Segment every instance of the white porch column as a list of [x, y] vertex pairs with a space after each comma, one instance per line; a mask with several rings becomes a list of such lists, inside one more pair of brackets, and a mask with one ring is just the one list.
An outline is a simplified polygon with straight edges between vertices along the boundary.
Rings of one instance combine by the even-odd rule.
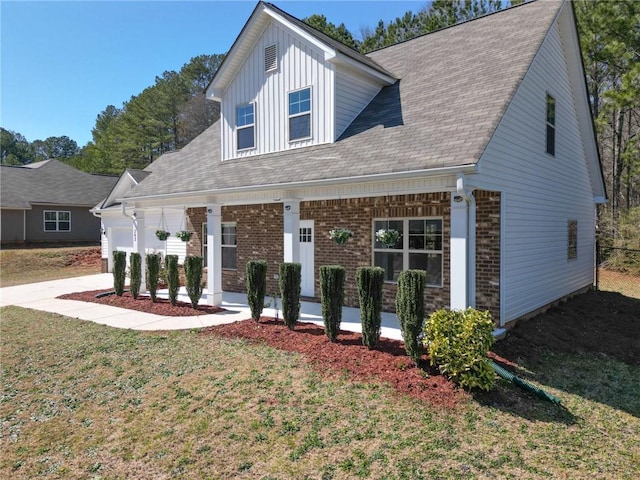
[[208, 268], [207, 275], [207, 304], [216, 306], [222, 305], [222, 224], [221, 205], [215, 204], [207, 205], [207, 264]]
[[284, 225], [284, 262], [293, 262], [300, 263], [299, 233], [300, 229], [300, 200], [290, 200], [283, 203]]
[[141, 281], [140, 292], [147, 292], [146, 285], [146, 246], [145, 223], [145, 213], [141, 210], [136, 210], [133, 214], [133, 250], [141, 255]]
[[462, 196], [452, 193], [451, 208], [450, 251], [450, 309], [466, 309], [468, 306], [468, 253], [468, 204]]

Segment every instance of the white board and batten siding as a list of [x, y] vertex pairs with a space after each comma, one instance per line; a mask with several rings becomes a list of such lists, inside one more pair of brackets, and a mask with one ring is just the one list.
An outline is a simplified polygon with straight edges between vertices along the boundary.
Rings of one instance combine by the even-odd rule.
[[[332, 142], [334, 133], [332, 105], [326, 102], [333, 97], [333, 85], [334, 65], [324, 60], [324, 52], [307, 43], [283, 26], [272, 21], [267, 27], [226, 91], [222, 104], [222, 160], [240, 157], [245, 157], [317, 144]], [[293, 142], [288, 141], [288, 93], [311, 86], [311, 138]], [[251, 102], [255, 103], [255, 148], [237, 151], [235, 137], [236, 107]], [[277, 44], [277, 70], [265, 72], [265, 48]]]
[[[552, 28], [514, 97], [480, 161], [480, 173], [469, 181], [480, 187], [502, 192], [501, 279], [501, 320], [504, 324], [591, 284], [593, 280], [594, 252], [595, 210], [592, 187], [585, 157], [574, 97], [563, 52], [563, 44], [569, 41], [556, 23]], [[556, 98], [555, 157], [546, 153], [546, 93]], [[578, 229], [577, 258], [568, 260], [568, 224], [569, 220], [576, 220]]]
[[[381, 89], [380, 82], [342, 64], [337, 64], [325, 59], [325, 53], [279, 23], [271, 21], [236, 74], [234, 79], [224, 93], [221, 115], [222, 143], [222, 160], [245, 157], [319, 144], [334, 142]], [[288, 93], [307, 87], [311, 87], [311, 138], [290, 142], [288, 138]], [[254, 102], [255, 128], [255, 148], [238, 151], [236, 147], [236, 107]], [[276, 44], [277, 56], [277, 69], [265, 72], [265, 49]]]

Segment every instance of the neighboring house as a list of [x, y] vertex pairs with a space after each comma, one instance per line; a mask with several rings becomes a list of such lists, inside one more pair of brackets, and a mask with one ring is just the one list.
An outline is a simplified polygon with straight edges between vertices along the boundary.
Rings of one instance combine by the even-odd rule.
[[0, 165], [0, 195], [1, 239], [2, 244], [34, 242], [84, 242], [99, 243], [101, 234], [100, 220], [90, 213], [90, 209], [111, 190], [117, 179], [113, 176], [95, 175], [80, 171], [57, 160], [52, 159], [21, 166]]
[[[207, 256], [208, 302], [219, 304], [222, 291], [245, 291], [245, 264], [252, 259], [268, 260], [268, 294], [277, 292], [276, 274], [281, 261], [303, 263], [302, 295], [319, 300], [319, 266], [339, 263], [347, 268], [346, 305], [358, 306], [354, 274], [358, 266], [380, 265], [386, 269], [385, 309], [393, 310], [398, 273], [407, 268], [425, 269], [429, 280], [425, 298], [428, 309], [477, 307], [490, 310], [500, 325], [531, 314], [555, 301], [593, 285], [596, 204], [607, 201], [591, 116], [572, 3], [536, 0], [364, 55], [345, 47], [269, 3], [259, 2], [208, 88], [206, 96], [221, 103], [221, 119], [177, 153], [162, 156], [149, 167], [151, 174], [112, 202], [121, 204], [121, 215], [134, 216], [134, 232], [155, 231], [161, 213], [187, 211], [187, 229], [194, 233], [184, 253]], [[386, 228], [399, 229], [403, 238], [390, 249], [375, 240], [375, 231]], [[330, 240], [329, 230], [341, 227], [353, 230], [353, 238], [344, 246]], [[129, 246], [141, 253], [159, 247], [150, 244], [148, 232]], [[112, 237], [106, 251], [121, 248], [118, 240]]]

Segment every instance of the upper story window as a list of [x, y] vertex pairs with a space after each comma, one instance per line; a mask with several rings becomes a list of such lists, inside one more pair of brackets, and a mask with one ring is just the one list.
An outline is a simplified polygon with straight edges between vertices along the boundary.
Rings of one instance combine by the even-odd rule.
[[247, 149], [255, 147], [255, 116], [254, 111], [255, 105], [254, 102], [236, 107], [236, 121], [237, 143], [237, 150]]
[[556, 127], [555, 98], [548, 94], [546, 96], [546, 151], [549, 155], [555, 156], [555, 131]]
[[67, 232], [71, 231], [71, 211], [54, 211], [44, 210], [44, 231], [48, 231]]
[[289, 141], [299, 140], [311, 137], [311, 87], [289, 93]]

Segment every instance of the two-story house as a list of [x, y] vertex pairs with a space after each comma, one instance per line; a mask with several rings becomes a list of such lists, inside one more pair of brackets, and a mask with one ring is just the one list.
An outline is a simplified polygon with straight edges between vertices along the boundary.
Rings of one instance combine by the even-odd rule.
[[[119, 247], [109, 221], [133, 227], [129, 248], [142, 252], [155, 249], [168, 253], [204, 255], [207, 260], [208, 301], [220, 303], [222, 291], [245, 291], [245, 262], [260, 258], [269, 262], [269, 293], [277, 292], [276, 272], [281, 261], [303, 263], [303, 296], [319, 300], [318, 274], [320, 265], [339, 264], [347, 268], [346, 304], [358, 306], [354, 274], [358, 266], [378, 265], [386, 269], [385, 307], [392, 310], [399, 271], [424, 268], [429, 281], [425, 299], [428, 309], [477, 307], [490, 310], [501, 326], [536, 311], [553, 302], [591, 286], [593, 279], [596, 205], [605, 201], [605, 191], [588, 100], [573, 9], [569, 1], [535, 1], [472, 20], [362, 56], [268, 3], [259, 1], [207, 90], [208, 97], [221, 103], [221, 119], [180, 151], [162, 156], [146, 170], [151, 174], [99, 210], [106, 228], [104, 258]], [[169, 222], [169, 232], [184, 228], [194, 233], [188, 243], [171, 238], [165, 244], [152, 238], [156, 228]], [[397, 243], [388, 247], [376, 240], [375, 231], [392, 228], [402, 234]], [[354, 236], [343, 246], [332, 241], [328, 233], [337, 227], [350, 229]]]

